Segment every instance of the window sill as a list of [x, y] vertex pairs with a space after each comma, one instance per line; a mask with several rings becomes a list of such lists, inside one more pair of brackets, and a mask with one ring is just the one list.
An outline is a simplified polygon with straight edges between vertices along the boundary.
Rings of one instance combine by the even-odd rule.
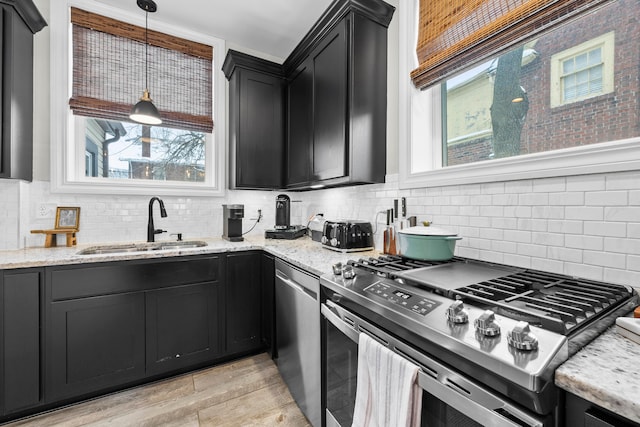
[[540, 153], [517, 157], [493, 160], [449, 167], [413, 174], [401, 169], [399, 176], [399, 189], [405, 189], [493, 182], [500, 182], [517, 180], [577, 175], [635, 170], [640, 170], [640, 137], [618, 141]]

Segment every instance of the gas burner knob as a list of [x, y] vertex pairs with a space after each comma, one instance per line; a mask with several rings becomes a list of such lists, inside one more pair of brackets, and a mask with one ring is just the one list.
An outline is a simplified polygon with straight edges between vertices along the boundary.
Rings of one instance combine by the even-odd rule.
[[323, 244], [327, 244], [328, 240], [328, 238], [327, 237], [323, 235], [321, 238], [321, 243]]
[[525, 321], [519, 321], [513, 329], [507, 335], [507, 339], [510, 346], [520, 350], [532, 351], [538, 349], [538, 341], [534, 334], [531, 333], [529, 324]]
[[338, 242], [336, 238], [332, 238], [330, 241], [330, 245], [335, 247], [336, 245], [337, 247]]
[[487, 310], [475, 320], [475, 325], [476, 331], [485, 336], [492, 337], [496, 336], [500, 334], [500, 328], [499, 324], [495, 320], [495, 316], [494, 312], [490, 310]]
[[457, 300], [448, 307], [446, 313], [447, 319], [451, 322], [455, 324], [464, 324], [468, 322], [468, 313], [464, 306], [463, 301]]

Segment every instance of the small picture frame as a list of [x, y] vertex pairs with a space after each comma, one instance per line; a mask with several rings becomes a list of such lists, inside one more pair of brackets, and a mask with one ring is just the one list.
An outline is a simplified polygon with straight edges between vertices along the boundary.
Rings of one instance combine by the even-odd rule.
[[56, 212], [55, 229], [79, 229], [80, 207], [58, 207]]

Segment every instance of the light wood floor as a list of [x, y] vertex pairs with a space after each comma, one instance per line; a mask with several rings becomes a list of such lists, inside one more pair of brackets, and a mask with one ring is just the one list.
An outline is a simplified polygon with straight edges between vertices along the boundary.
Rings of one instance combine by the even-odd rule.
[[7, 424], [2, 427], [45, 426], [178, 426], [182, 427], [201, 426], [311, 426], [293, 400], [275, 365], [267, 354], [261, 354], [208, 369], [128, 390], [82, 403], [24, 420]]

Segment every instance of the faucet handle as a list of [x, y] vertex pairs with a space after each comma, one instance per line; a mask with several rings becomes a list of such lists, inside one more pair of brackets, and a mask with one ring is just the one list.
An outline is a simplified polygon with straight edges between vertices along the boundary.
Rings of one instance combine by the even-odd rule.
[[154, 232], [154, 234], [159, 234], [168, 232], [166, 231], [168, 230], [156, 229], [155, 229]]
[[182, 233], [171, 233], [170, 236], [177, 236], [177, 241], [182, 241]]

